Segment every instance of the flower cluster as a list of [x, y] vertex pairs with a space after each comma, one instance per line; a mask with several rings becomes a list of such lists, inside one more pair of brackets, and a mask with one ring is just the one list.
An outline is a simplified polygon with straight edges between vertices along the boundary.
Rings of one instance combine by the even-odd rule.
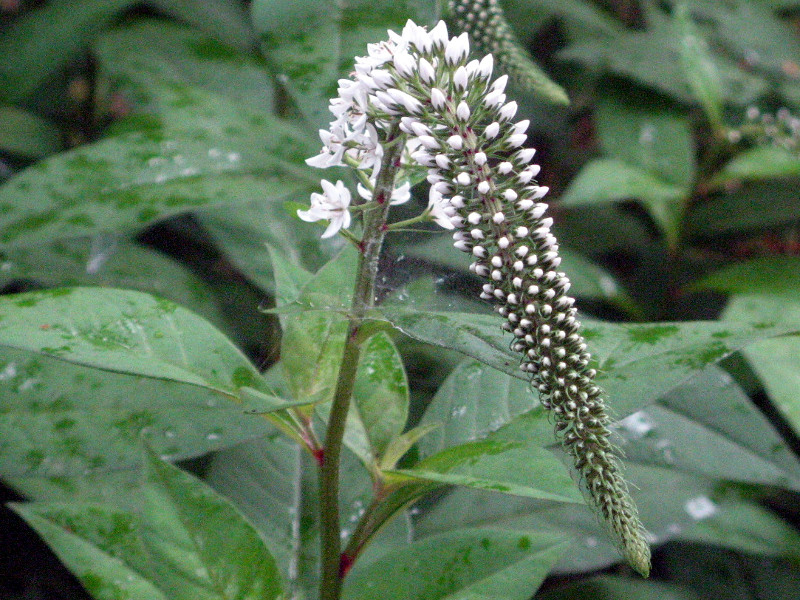
[[739, 129], [732, 129], [728, 131], [728, 138], [730, 142], [737, 143], [743, 140], [754, 142], [758, 145], [765, 146], [769, 145], [782, 148], [793, 153], [800, 152], [800, 118], [796, 117], [786, 108], [780, 108], [775, 114], [763, 113], [755, 106], [748, 106], [746, 113], [746, 121]]
[[[514, 122], [518, 104], [505, 98], [506, 74], [492, 81], [493, 59], [491, 54], [480, 60], [469, 60], [469, 41], [466, 33], [450, 39], [443, 21], [429, 31], [409, 21], [400, 36], [390, 31], [390, 41], [369, 46], [369, 56], [357, 59], [355, 79], [340, 82], [340, 96], [330, 106], [337, 118], [330, 131], [320, 133], [326, 148], [312, 162], [323, 167], [349, 160], [358, 168], [376, 168], [383, 140], [395, 126], [403, 132], [407, 158], [426, 168], [430, 185], [429, 215], [442, 226], [453, 231], [454, 247], [472, 255], [471, 271], [486, 280], [481, 297], [494, 302], [497, 312], [505, 318], [503, 327], [513, 335], [512, 349], [522, 355], [521, 366], [539, 392], [541, 403], [553, 413], [558, 437], [572, 457], [593, 502], [619, 542], [624, 555], [642, 574], [649, 570], [649, 548], [609, 440], [609, 422], [601, 389], [594, 382], [595, 374], [580, 327], [567, 276], [561, 271], [557, 240], [551, 232], [552, 219], [544, 216], [548, 206], [540, 201], [548, 190], [534, 181], [540, 166], [531, 163], [535, 150], [525, 147], [528, 120]], [[324, 218], [320, 207], [315, 214]]]

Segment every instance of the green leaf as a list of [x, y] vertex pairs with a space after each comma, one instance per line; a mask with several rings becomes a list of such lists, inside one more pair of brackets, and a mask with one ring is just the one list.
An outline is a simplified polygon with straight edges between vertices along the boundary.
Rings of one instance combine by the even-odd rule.
[[249, 16], [243, 6], [223, 0], [149, 0], [152, 4], [179, 20], [193, 25], [225, 43], [241, 49], [251, 49], [255, 41], [255, 36]]
[[146, 480], [140, 491], [142, 509], [133, 513], [103, 505], [41, 503], [15, 505], [15, 509], [38, 531], [93, 595], [100, 600], [124, 598], [205, 599], [275, 599], [281, 595], [281, 583], [273, 558], [254, 529], [231, 504], [204, 484], [173, 466], [149, 457]]
[[[202, 315], [220, 328], [227, 323], [218, 305], [211, 288], [181, 264], [164, 254], [149, 247], [136, 244], [125, 238], [108, 234], [100, 234], [91, 238], [77, 238], [66, 240], [58, 240], [42, 246], [10, 247], [3, 252], [3, 268], [0, 274], [0, 285], [7, 286], [21, 280], [31, 281], [42, 287], [115, 286], [146, 292], [171, 300]], [[153, 277], [152, 273], [159, 273], [158, 278]]]
[[169, 301], [138, 292], [101, 288], [62, 288], [0, 297], [0, 346], [57, 358], [69, 362], [121, 373], [164, 379], [195, 386], [216, 392], [225, 398], [235, 398], [240, 386], [263, 387], [260, 374], [241, 352], [227, 339], [200, 317]]
[[[686, 79], [682, 64], [680, 47], [681, 39], [676, 33], [672, 17], [664, 12], [669, 6], [645, 5], [647, 30], [631, 29], [598, 35], [585, 36], [559, 53], [562, 59], [579, 62], [586, 66], [631, 79], [650, 88], [660, 91], [682, 102], [693, 102], [694, 98]], [[753, 101], [767, 89], [767, 82], [738, 63], [734, 58], [719, 52], [712, 56], [722, 82], [722, 90], [725, 100], [743, 105]]]
[[117, 15], [137, 2], [130, 0], [75, 0], [71, 2], [55, 2], [49, 3], [23, 16], [6, 29], [0, 39], [0, 99], [14, 102], [28, 97], [56, 71], [66, 65], [88, 46], [91, 40]]
[[0, 149], [11, 154], [16, 154], [24, 157], [39, 158], [52, 154], [61, 149], [60, 132], [54, 124], [30, 112], [11, 105], [0, 104], [0, 121], [4, 125], [0, 132]]
[[690, 87], [695, 97], [703, 107], [709, 121], [717, 131], [722, 131], [724, 127], [723, 114], [723, 94], [721, 78], [714, 61], [709, 51], [708, 42], [697, 29], [692, 19], [687, 2], [677, 2], [673, 9], [673, 14], [683, 68]]
[[146, 469], [146, 484], [143, 490], [144, 501], [142, 538], [158, 569], [158, 580], [171, 598], [188, 600], [199, 598], [235, 598], [256, 600], [278, 598], [281, 592], [280, 578], [274, 561], [258, 534], [230, 502], [196, 479], [174, 467], [151, 456]]
[[[498, 528], [515, 531], [538, 531], [575, 540], [562, 560], [554, 569], [553, 573], [571, 573], [602, 568], [620, 560], [618, 551], [594, 513], [588, 506], [550, 502], [466, 488], [457, 488], [426, 511], [415, 521], [416, 535], [421, 538], [455, 530], [463, 527]], [[707, 479], [666, 469], [627, 464], [625, 471], [626, 479], [634, 484], [631, 493], [639, 509], [642, 520], [652, 536], [653, 544], [677, 537], [685, 529], [710, 515], [698, 509], [710, 504], [714, 485]], [[689, 513], [687, 506], [695, 512]]]
[[730, 294], [779, 296], [790, 302], [800, 303], [800, 257], [792, 256], [766, 256], [732, 264], [705, 277], [691, 286], [691, 290], [714, 290]]
[[[348, 319], [341, 313], [349, 308], [354, 288], [357, 253], [352, 247], [346, 247], [338, 256], [320, 269], [305, 285], [295, 304], [308, 310], [283, 315], [283, 336], [281, 342], [281, 364], [293, 398], [299, 400], [310, 397], [331, 399], [335, 388], [345, 343]], [[283, 290], [278, 292], [279, 296], [285, 296], [293, 292]]]
[[317, 179], [301, 161], [312, 152], [307, 138], [285, 122], [199, 88], [176, 84], [152, 85], [152, 94], [157, 95], [158, 114], [148, 128], [122, 134], [54, 156], [27, 169], [0, 187], [0, 242], [32, 244], [58, 236], [76, 236], [107, 229], [142, 227], [155, 219], [208, 205], [250, 200], [255, 197], [272, 198], [317, 184]]
[[[131, 479], [140, 462], [139, 447], [143, 439], [162, 455], [182, 460], [262, 434], [266, 425], [260, 417], [245, 414], [241, 406], [206, 388], [184, 385], [171, 381], [103, 371], [28, 352], [5, 349], [0, 358], [0, 476], [32, 498], [62, 498], [66, 495], [100, 497], [102, 490], [127, 487], [121, 480]], [[95, 481], [94, 488], [83, 485], [82, 480]], [[110, 479], [108, 488], [102, 479]]]
[[391, 553], [369, 564], [357, 563], [345, 583], [344, 598], [355, 600], [407, 600], [411, 589], [415, 597], [427, 600], [462, 600], [484, 598], [500, 600], [528, 600], [541, 583], [552, 565], [565, 549], [559, 538], [532, 531], [487, 530], [462, 530], [428, 538]]
[[639, 200], [647, 209], [653, 219], [665, 235], [670, 246], [674, 247], [677, 243], [688, 190], [684, 187], [673, 185], [651, 174], [639, 167], [630, 165], [615, 159], [595, 159], [586, 165], [572, 181], [562, 200], [563, 206], [577, 206], [626, 200]]
[[709, 367], [700, 377], [672, 391], [654, 405], [641, 409], [618, 422], [619, 443], [628, 464], [634, 462], [685, 471], [720, 479], [800, 489], [800, 463], [775, 429], [728, 374], [715, 367]]
[[[160, 101], [158, 87], [168, 84], [197, 87], [222, 96], [262, 113], [268, 112], [273, 100], [272, 84], [261, 60], [250, 51], [248, 43], [235, 45], [243, 51], [222, 43], [218, 37], [167, 20], [136, 20], [126, 26], [105, 32], [94, 45], [93, 49], [98, 61], [99, 77], [108, 81], [109, 90], [121, 91], [126, 100], [147, 110], [152, 110], [152, 103]], [[233, 4], [217, 0], [213, 1], [216, 6], [194, 0], [179, 0], [176, 4], [185, 4], [184, 13], [191, 7], [195, 12], [195, 18], [206, 16], [210, 11], [223, 9], [221, 13], [241, 10]], [[169, 4], [169, 0], [158, 0], [163, 4]]]
[[758, 555], [788, 558], [796, 561], [800, 556], [800, 534], [789, 522], [755, 502], [734, 498], [725, 497], [718, 502], [719, 510], [710, 517], [699, 522], [681, 535], [682, 539], [720, 546]]
[[726, 164], [720, 172], [712, 178], [712, 183], [719, 185], [734, 180], [756, 180], [769, 179], [777, 177], [800, 177], [800, 156], [783, 148], [767, 146], [758, 146], [742, 152]]
[[146, 564], [145, 551], [137, 535], [138, 522], [135, 516], [129, 512], [100, 505], [57, 504], [31, 503], [10, 505], [51, 547], [60, 559], [80, 581], [95, 600], [172, 600], [170, 596], [137, 567]]
[[265, 436], [218, 452], [211, 459], [205, 478], [209, 485], [233, 501], [267, 541], [286, 582], [287, 592], [298, 598], [310, 598], [318, 580], [318, 535], [316, 527], [318, 507], [316, 501], [316, 469], [311, 459], [300, 445], [274, 430]]
[[618, 92], [607, 92], [597, 101], [596, 122], [600, 144], [605, 153], [630, 165], [640, 167], [659, 180], [688, 190], [695, 178], [695, 147], [692, 129], [688, 114], [668, 103], [653, 98], [647, 102], [635, 102]]
[[354, 57], [366, 55], [367, 44], [387, 39], [386, 29], [400, 30], [409, 17], [421, 24], [427, 23], [431, 10], [422, 3], [411, 0], [355, 0], [345, 3], [338, 3], [331, 0], [309, 0], [305, 2], [288, 4], [277, 0], [256, 0], [251, 7], [253, 23], [261, 37], [262, 45], [275, 74], [305, 120], [315, 129], [326, 125], [331, 118], [327, 109], [329, 100], [336, 96], [337, 80], [348, 76], [353, 69]]
[[[606, 391], [616, 414], [622, 416], [653, 402], [706, 367], [755, 341], [798, 331], [798, 326], [765, 317], [751, 322], [691, 322], [634, 324], [586, 323], [583, 330], [599, 371], [598, 382]], [[426, 312], [400, 309], [388, 305], [382, 308], [382, 315], [400, 331], [417, 340], [458, 351], [511, 375], [526, 379], [518, 369], [519, 357], [508, 349], [509, 337], [502, 334], [500, 318], [492, 315]]]
[[795, 222], [800, 211], [800, 198], [796, 193], [797, 177], [784, 180], [772, 181], [749, 181], [723, 194], [717, 194], [705, 202], [694, 204], [687, 212], [685, 219], [687, 235], [700, 236], [715, 236], [746, 231], [780, 227]]
[[[796, 336], [761, 341], [745, 349], [744, 354], [750, 364], [758, 375], [771, 400], [795, 431], [800, 432], [800, 370], [800, 339]], [[787, 269], [774, 270], [788, 276], [787, 287], [778, 281], [764, 287], [762, 294], [755, 288], [749, 293], [745, 290], [731, 299], [724, 313], [724, 317], [733, 321], [747, 320], [764, 314], [779, 315], [782, 320], [800, 325], [800, 301], [798, 289], [788, 287], [796, 274], [790, 274], [794, 267], [793, 261], [789, 257], [786, 262], [778, 265]]]
[[345, 435], [345, 439], [351, 449], [363, 460], [370, 464], [378, 462], [392, 442], [402, 433], [407, 421], [409, 397], [408, 382], [402, 359], [390, 337], [384, 333], [378, 333], [363, 343], [353, 393], [353, 409], [349, 415], [348, 430]]
[[574, 482], [564, 466], [552, 452], [534, 444], [502, 441], [490, 437], [484, 440], [461, 444], [441, 451], [419, 462], [412, 468], [395, 470], [390, 472], [442, 484], [454, 485], [558, 502], [583, 503], [583, 499]]
[[537, 596], [537, 600], [584, 600], [588, 598], [595, 600], [616, 600], [620, 598], [634, 598], [638, 600], [702, 600], [696, 591], [673, 584], [655, 581], [645, 581], [639, 578], [626, 578], [610, 575], [602, 575], [579, 581], [559, 586]]
[[[541, 407], [536, 393], [532, 391], [528, 382], [511, 376], [474, 360], [466, 359], [461, 362], [442, 383], [427, 408], [421, 421], [422, 425], [439, 425], [418, 443], [422, 456], [430, 456], [449, 447], [481, 439], [507, 425], [520, 416], [527, 415], [526, 441], [543, 447], [554, 443], [553, 426]], [[491, 402], [487, 402], [487, 395], [491, 395]]]
[[[318, 597], [318, 542], [317, 465], [301, 447], [274, 431], [265, 437], [216, 453], [208, 467], [207, 480], [214, 488], [232, 499], [268, 541], [287, 582], [287, 590], [293, 599], [304, 600]], [[345, 537], [350, 534], [372, 498], [372, 483], [366, 471], [352, 454], [346, 451], [343, 455], [341, 509], [341, 524]], [[410, 535], [407, 520], [396, 519], [381, 530], [364, 552], [362, 559], [369, 560], [392, 548], [405, 545]]]

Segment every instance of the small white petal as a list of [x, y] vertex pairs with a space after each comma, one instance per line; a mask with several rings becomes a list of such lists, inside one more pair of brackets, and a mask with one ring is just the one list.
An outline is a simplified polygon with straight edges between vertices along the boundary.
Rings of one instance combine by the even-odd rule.
[[445, 51], [445, 61], [448, 65], [453, 66], [460, 63], [465, 60], [469, 52], [469, 41], [468, 34], [465, 32], [457, 37], [451, 39], [447, 44]]
[[459, 66], [455, 71], [452, 77], [453, 83], [457, 90], [466, 90], [469, 82], [468, 72], [464, 66]]
[[488, 181], [482, 181], [478, 184], [477, 188], [479, 192], [480, 193], [485, 195], [486, 194], [490, 191], [490, 185]]
[[513, 164], [507, 161], [503, 161], [505, 162], [500, 163], [497, 168], [499, 173], [503, 174], [507, 174], [511, 172], [513, 168]]
[[450, 164], [450, 160], [446, 155], [442, 154], [437, 154], [435, 157], [436, 164], [442, 169], [447, 169]]
[[491, 76], [493, 68], [493, 54], [488, 54], [480, 61], [478, 71], [479, 75], [485, 79], [487, 79]]
[[508, 120], [513, 118], [516, 113], [518, 106], [516, 101], [511, 101], [503, 106], [499, 111], [500, 117], [504, 120]]
[[513, 134], [518, 134], [525, 133], [530, 125], [530, 121], [526, 119], [519, 122], [514, 125], [513, 130]]
[[444, 47], [447, 43], [449, 39], [446, 23], [444, 21], [440, 20], [433, 29], [430, 30], [429, 35], [432, 41], [434, 47]]
[[469, 185], [471, 181], [471, 178], [469, 174], [465, 172], [461, 172], [456, 178], [457, 183], [464, 186]]
[[507, 142], [512, 148], [518, 147], [522, 146], [525, 142], [527, 138], [527, 134], [521, 133], [523, 134], [515, 134], [508, 137]]
[[429, 84], [433, 83], [435, 79], [435, 70], [431, 63], [424, 57], [421, 57], [419, 61], [419, 72], [420, 78], [424, 83]]
[[496, 137], [499, 132], [500, 126], [498, 122], [493, 122], [485, 128], [484, 134], [488, 139], [492, 139]]
[[417, 64], [413, 57], [406, 52], [399, 52], [394, 55], [393, 64], [398, 74], [405, 78], [410, 78], [415, 72], [417, 68]]
[[503, 92], [509, 79], [505, 74], [500, 77], [492, 84], [491, 89], [493, 91]]
[[475, 164], [479, 165], [477, 166], [482, 166], [486, 164], [488, 159], [487, 160], [487, 155], [483, 152], [479, 152], [475, 154], [474, 158]]
[[436, 110], [442, 110], [446, 103], [446, 97], [443, 91], [438, 88], [431, 88], [431, 102], [433, 106]]
[[450, 147], [455, 150], [461, 150], [463, 146], [463, 138], [458, 135], [455, 135], [448, 137], [447, 142]]
[[471, 112], [469, 106], [465, 101], [460, 101], [456, 109], [456, 115], [458, 119], [465, 122], [469, 119]]

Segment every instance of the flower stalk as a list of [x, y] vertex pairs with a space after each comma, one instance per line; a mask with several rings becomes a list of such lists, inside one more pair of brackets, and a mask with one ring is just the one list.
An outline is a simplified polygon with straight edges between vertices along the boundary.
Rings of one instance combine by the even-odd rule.
[[[612, 447], [604, 393], [595, 382], [596, 373], [581, 330], [566, 274], [558, 270], [561, 261], [557, 240], [551, 232], [552, 219], [545, 216], [547, 205], [540, 201], [549, 190], [534, 181], [540, 166], [531, 163], [536, 151], [526, 147], [528, 120], [514, 122], [518, 104], [505, 98], [506, 74], [492, 81], [493, 55], [469, 61], [469, 35], [449, 38], [443, 21], [429, 31], [409, 21], [400, 35], [389, 31], [389, 41], [368, 46], [369, 56], [357, 58], [353, 80], [340, 80], [339, 97], [331, 101], [331, 111], [336, 117], [329, 130], [320, 132], [324, 147], [309, 163], [319, 167], [353, 164], [376, 184], [363, 214], [362, 262], [352, 316], [349, 348], [372, 299], [372, 289], [389, 207], [397, 199], [405, 201], [404, 184], [396, 186], [395, 178], [415, 168], [426, 168], [430, 191], [427, 215], [442, 227], [453, 230], [454, 247], [473, 256], [470, 270], [485, 280], [481, 294], [504, 319], [503, 328], [513, 336], [511, 348], [521, 356], [521, 369], [528, 375], [543, 404], [554, 416], [556, 436], [572, 459], [589, 498], [631, 565], [645, 576], [649, 571], [650, 548]], [[339, 552], [339, 540], [333, 541], [335, 492], [338, 458], [352, 383], [341, 379], [355, 377], [344, 365], [331, 415], [321, 482], [325, 485], [325, 524], [323, 585], [334, 585], [332, 550]], [[317, 214], [342, 205], [340, 194], [332, 194], [328, 207], [319, 204]], [[346, 352], [345, 359], [357, 363], [357, 346]], [[347, 219], [338, 214], [330, 225], [339, 229]], [[338, 586], [330, 593], [323, 589], [325, 600], [337, 598]], [[337, 454], [328, 461], [331, 444]]]
[[403, 135], [397, 126], [387, 132], [385, 140], [386, 151], [382, 159], [381, 171], [376, 179], [374, 191], [375, 203], [372, 210], [364, 211], [364, 232], [359, 244], [360, 252], [356, 283], [350, 314], [346, 341], [335, 393], [328, 419], [323, 458], [319, 474], [320, 496], [320, 537], [322, 564], [320, 600], [336, 600], [340, 597], [343, 572], [340, 530], [339, 491], [340, 460], [346, 420], [355, 383], [361, 340], [359, 334], [367, 311], [373, 306], [379, 257], [385, 235], [390, 202], [385, 200], [391, 198], [400, 153], [403, 148], [402, 139]]

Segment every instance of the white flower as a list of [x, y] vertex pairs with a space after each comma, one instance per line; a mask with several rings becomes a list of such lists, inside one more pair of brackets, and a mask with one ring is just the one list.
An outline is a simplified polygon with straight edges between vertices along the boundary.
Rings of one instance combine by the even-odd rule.
[[[393, 190], [390, 201], [390, 205], [398, 205], [407, 202], [410, 198], [410, 182], [407, 181]], [[357, 186], [357, 191], [361, 197], [368, 201], [372, 201], [374, 192], [360, 183]], [[375, 177], [370, 179], [374, 189]]]
[[346, 188], [341, 180], [337, 181], [335, 185], [324, 179], [320, 181], [325, 194], [311, 193], [311, 208], [307, 211], [297, 210], [298, 217], [307, 222], [314, 222], [320, 220], [326, 220], [331, 221], [321, 238], [329, 238], [336, 234], [340, 229], [349, 227], [351, 220], [351, 216], [348, 208], [351, 201], [350, 191]]
[[452, 218], [452, 214], [447, 214], [453, 212], [449, 203], [439, 191], [434, 186], [430, 188], [428, 210], [430, 215], [436, 223], [446, 229], [454, 229], [455, 227]]

